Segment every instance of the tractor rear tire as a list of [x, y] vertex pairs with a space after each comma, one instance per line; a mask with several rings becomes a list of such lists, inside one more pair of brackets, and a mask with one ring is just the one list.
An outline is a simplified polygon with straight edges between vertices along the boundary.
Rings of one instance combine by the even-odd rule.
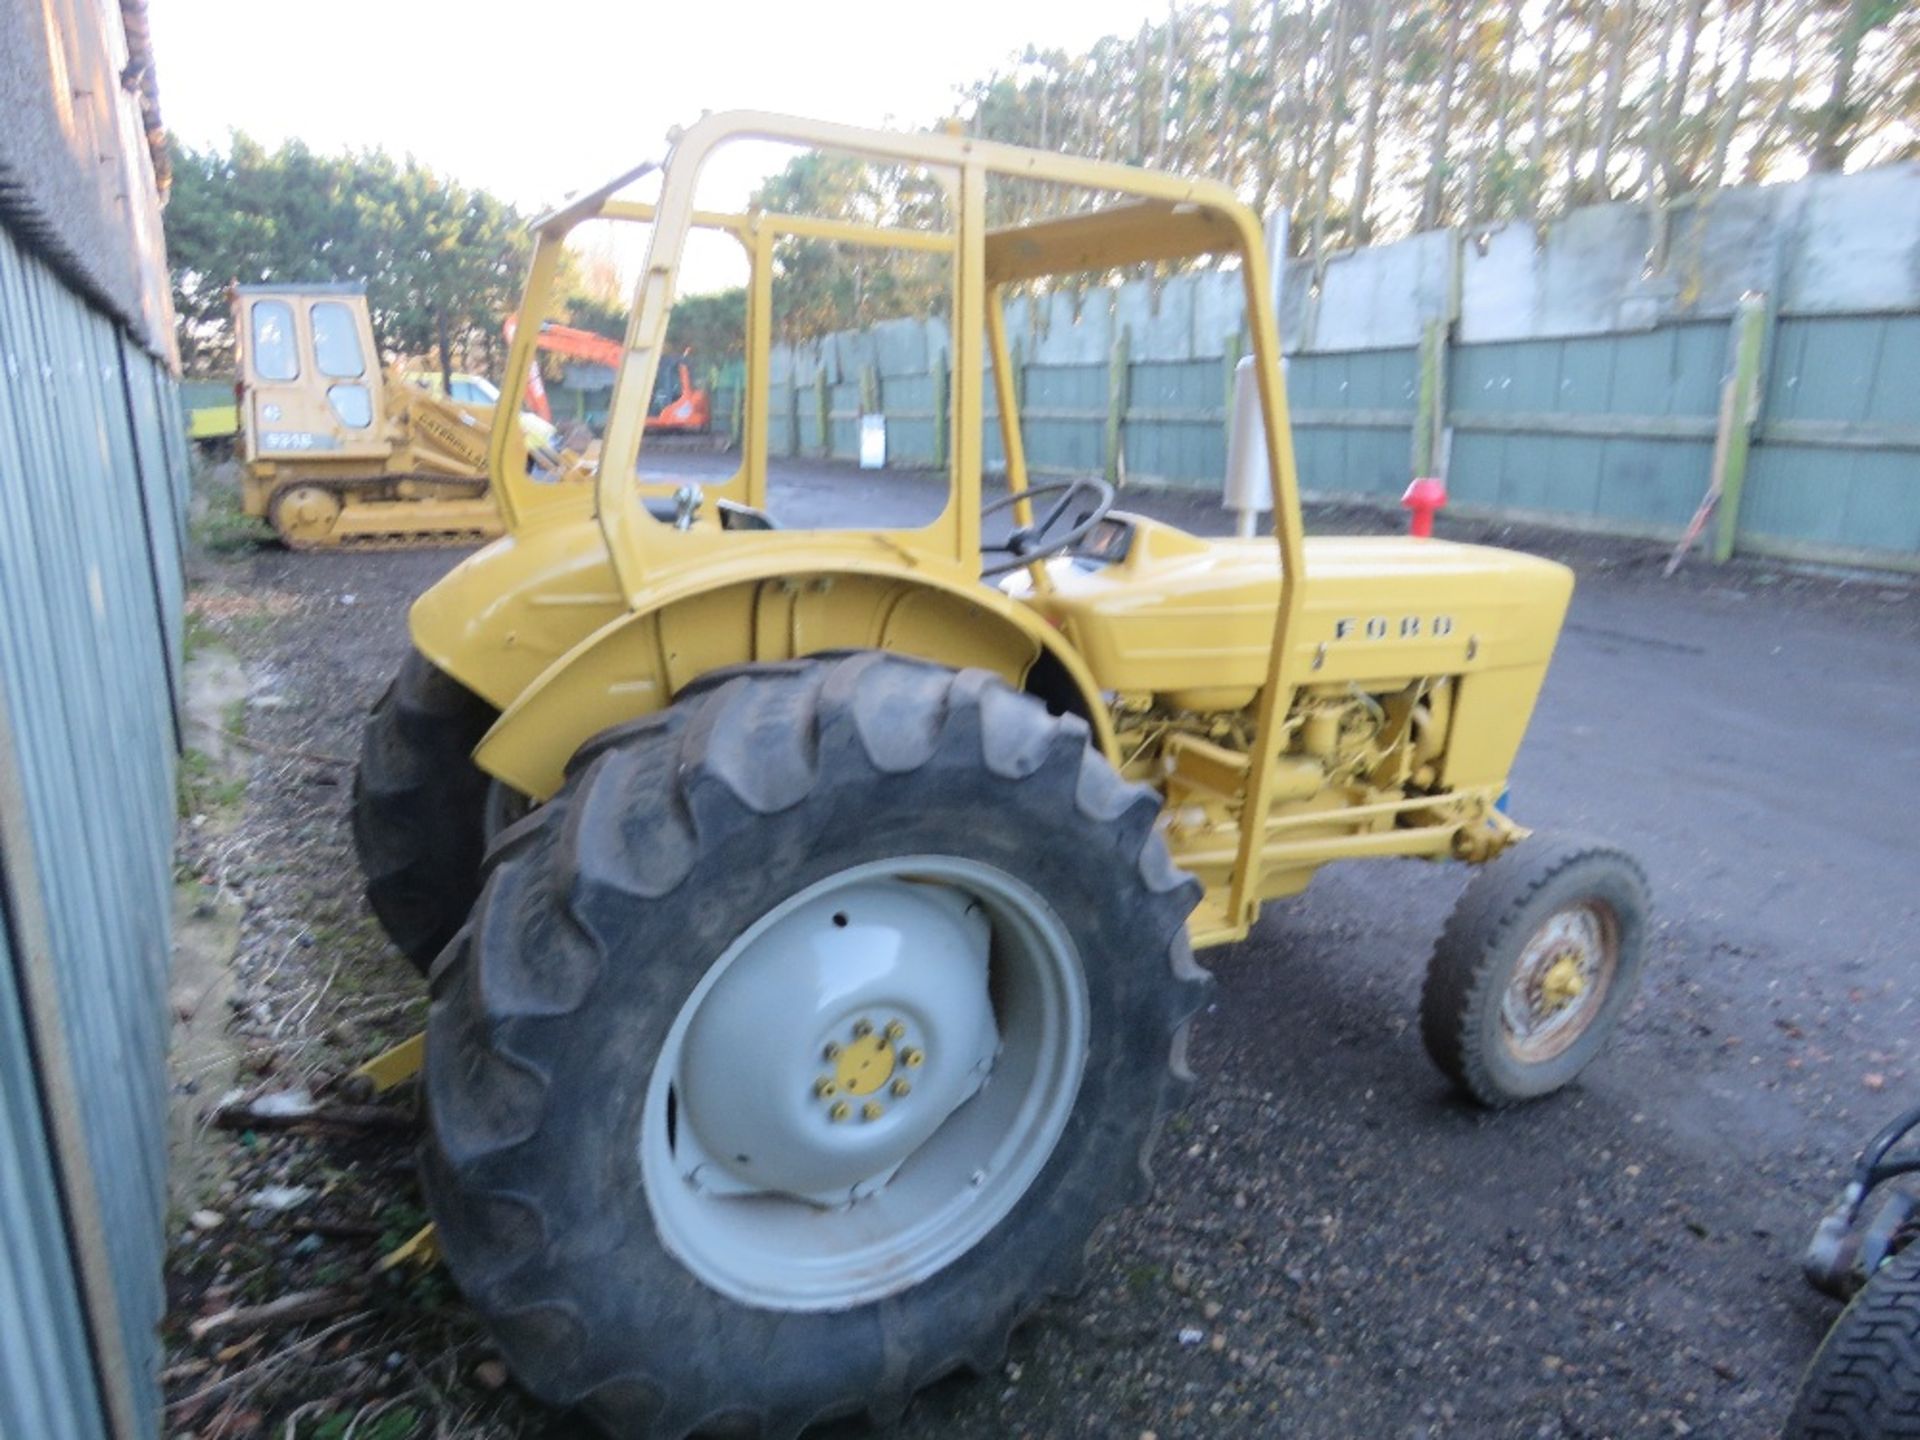
[[1632, 857], [1614, 847], [1569, 837], [1534, 835], [1481, 866], [1451, 914], [1429, 965], [1421, 999], [1421, 1036], [1433, 1062], [1464, 1094], [1493, 1109], [1544, 1096], [1571, 1082], [1600, 1053], [1637, 990], [1644, 963], [1650, 901], [1644, 872]]
[[352, 828], [370, 907], [392, 942], [424, 974], [464, 922], [479, 894], [491, 779], [474, 764], [470, 753], [498, 716], [493, 707], [416, 652], [411, 652], [367, 719], [353, 789]]
[[1782, 1440], [1913, 1440], [1920, 1435], [1920, 1245], [1911, 1246], [1883, 1263], [1833, 1324], [1811, 1363]]
[[[433, 972], [425, 1080], [430, 1133], [421, 1150], [425, 1189], [448, 1267], [528, 1390], [623, 1437], [789, 1436], [830, 1417], [898, 1418], [919, 1389], [954, 1370], [992, 1371], [1014, 1326], [1077, 1282], [1086, 1245], [1101, 1216], [1143, 1194], [1154, 1135], [1183, 1090], [1186, 1026], [1208, 991], [1184, 932], [1199, 886], [1175, 869], [1155, 828], [1157, 796], [1118, 777], [1075, 717], [1059, 717], [991, 676], [879, 653], [740, 668], [696, 684], [666, 711], [605, 733], [581, 749], [559, 794], [498, 840], [474, 917]], [[849, 1188], [755, 1178], [791, 1161], [813, 1164], [920, 1123], [934, 1128]], [[966, 986], [935, 990], [945, 945], [969, 935], [978, 946]], [[974, 1004], [994, 1041], [956, 1051], [954, 1013]], [[891, 906], [934, 923], [886, 931], [874, 918]]]

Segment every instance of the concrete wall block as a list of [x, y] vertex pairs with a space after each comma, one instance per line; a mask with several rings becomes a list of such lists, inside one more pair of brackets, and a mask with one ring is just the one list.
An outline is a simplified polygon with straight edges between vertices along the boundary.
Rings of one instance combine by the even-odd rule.
[[[1673, 288], [1663, 275], [1649, 282], [1645, 275], [1652, 229], [1648, 211], [1637, 205], [1615, 204], [1578, 209], [1554, 224], [1541, 240], [1530, 223], [1514, 222], [1468, 242], [1463, 258], [1458, 338], [1469, 343], [1547, 336], [1597, 335], [1624, 328], [1647, 328], [1660, 314], [1659, 299]], [[1648, 284], [1655, 288], [1650, 304]]]
[[1730, 317], [1742, 294], [1776, 291], [1800, 222], [1806, 190], [1801, 185], [1729, 188], [1671, 210], [1664, 272], [1673, 284], [1672, 313], [1695, 318]]
[[1308, 348], [1311, 337], [1307, 333], [1307, 302], [1312, 281], [1312, 267], [1306, 260], [1290, 260], [1284, 266], [1284, 275], [1277, 314], [1283, 352], [1289, 355]]
[[1418, 344], [1425, 322], [1447, 315], [1454, 239], [1450, 231], [1434, 231], [1338, 257], [1326, 265], [1313, 348], [1327, 350], [1391, 348]]
[[879, 322], [870, 332], [874, 358], [882, 375], [922, 375], [929, 365], [927, 323], [914, 317]]
[[1029, 356], [1033, 363], [1067, 365], [1104, 363], [1111, 347], [1113, 328], [1113, 291], [1101, 288], [1076, 296], [1072, 291], [1060, 290], [1035, 299], [1035, 309], [1041, 317]]
[[1920, 162], [1906, 162], [1853, 174], [1816, 176], [1792, 188], [1804, 192], [1805, 213], [1795, 232], [1795, 242], [1781, 297], [1781, 310], [1797, 315], [1920, 309]]
[[1195, 358], [1197, 353], [1219, 354], [1218, 336], [1208, 342], [1208, 352], [1195, 352], [1193, 275], [1181, 275], [1163, 279], [1157, 286], [1149, 280], [1136, 280], [1123, 285], [1115, 294], [1114, 313], [1117, 322], [1128, 327], [1131, 357], [1143, 361], [1178, 362]]
[[1239, 271], [1202, 270], [1183, 277], [1191, 290], [1191, 354], [1194, 359], [1222, 357], [1227, 338], [1247, 328], [1244, 285]]

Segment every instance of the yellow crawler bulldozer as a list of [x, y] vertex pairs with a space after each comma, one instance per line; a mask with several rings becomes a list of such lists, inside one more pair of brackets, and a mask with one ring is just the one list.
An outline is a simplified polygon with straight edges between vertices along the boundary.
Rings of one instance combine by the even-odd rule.
[[[433, 542], [470, 542], [499, 536], [504, 528], [487, 479], [488, 444], [495, 409], [444, 398], [413, 382], [397, 367], [381, 370], [364, 292], [357, 284], [234, 286], [234, 322], [238, 356], [238, 413], [245, 513], [267, 520], [284, 545], [298, 549]], [[565, 467], [563, 457], [523, 442], [517, 459], [523, 472], [549, 478]], [[511, 424], [507, 435], [532, 440]]]
[[[665, 164], [632, 173], [541, 221], [504, 390], [523, 387], [568, 232], [591, 218], [651, 225], [593, 497], [530, 481], [516, 437], [495, 426], [489, 468], [509, 533], [436, 583], [410, 613], [414, 651], [369, 720], [355, 789], [354, 830], [373, 910], [432, 983], [421, 1073], [430, 1132], [421, 1163], [441, 1254], [526, 1387], [624, 1437], [787, 1436], [837, 1415], [897, 1418], [915, 1391], [957, 1368], [992, 1373], [1012, 1327], [1072, 1284], [1101, 1216], [1141, 1195], [1158, 1126], [1186, 1087], [1186, 1030], [1209, 993], [1192, 951], [1245, 939], [1266, 902], [1299, 893], [1328, 862], [1397, 855], [1477, 867], [1430, 961], [1418, 1028], [1430, 1055], [1458, 1090], [1496, 1107], [1556, 1091], [1592, 1061], [1633, 995], [1647, 946], [1647, 884], [1636, 861], [1608, 843], [1533, 834], [1506, 816], [1503, 796], [1574, 586], [1565, 566], [1501, 550], [1406, 536], [1309, 538], [1304, 534], [1265, 246], [1255, 215], [1224, 185], [947, 135], [898, 135], [762, 114], [712, 114], [677, 135]], [[1258, 469], [1274, 501], [1270, 537], [1207, 539], [1126, 510], [1091, 476], [1030, 483], [1005, 307], [1009, 291], [1184, 259], [1236, 269], [1244, 285], [1258, 423], [1228, 465]], [[800, 239], [944, 265], [946, 467], [936, 513], [909, 524], [878, 513], [884, 487], [856, 492], [830, 529], [769, 481], [770, 347], [778, 248]], [[749, 259], [745, 444], [732, 479], [709, 487], [648, 483], [638, 464], [684, 245], [696, 227], [734, 237]], [[696, 209], [695, 182], [716, 149], [772, 140], [925, 177], [911, 223]], [[987, 385], [1009, 493], [982, 493]], [[1010, 194], [1043, 218], [992, 229]], [[657, 204], [621, 197], [659, 167]], [[389, 1082], [421, 1051], [413, 1046], [378, 1073]]]

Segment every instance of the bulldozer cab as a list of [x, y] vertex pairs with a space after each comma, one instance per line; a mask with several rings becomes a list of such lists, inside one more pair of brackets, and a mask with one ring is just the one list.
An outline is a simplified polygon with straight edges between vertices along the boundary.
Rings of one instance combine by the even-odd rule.
[[363, 287], [348, 284], [236, 285], [233, 300], [238, 356], [238, 403], [242, 457], [246, 462], [312, 456], [343, 460], [383, 458], [390, 446], [384, 429], [384, 384]]

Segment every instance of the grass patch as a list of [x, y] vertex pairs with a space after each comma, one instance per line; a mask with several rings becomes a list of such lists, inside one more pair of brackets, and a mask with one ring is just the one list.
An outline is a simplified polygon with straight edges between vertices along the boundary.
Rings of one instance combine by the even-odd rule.
[[184, 660], [190, 663], [200, 654], [212, 647], [218, 646], [221, 638], [218, 631], [189, 604], [184, 615], [183, 640]]
[[205, 506], [190, 520], [189, 531], [191, 542], [205, 554], [228, 555], [248, 550], [272, 541], [272, 532], [265, 522], [244, 513], [239, 485], [211, 479], [203, 476], [198, 487]]
[[236, 809], [245, 795], [246, 778], [222, 776], [211, 757], [191, 746], [182, 752], [176, 773], [176, 798], [178, 813], [183, 819], [198, 815], [216, 815]]

